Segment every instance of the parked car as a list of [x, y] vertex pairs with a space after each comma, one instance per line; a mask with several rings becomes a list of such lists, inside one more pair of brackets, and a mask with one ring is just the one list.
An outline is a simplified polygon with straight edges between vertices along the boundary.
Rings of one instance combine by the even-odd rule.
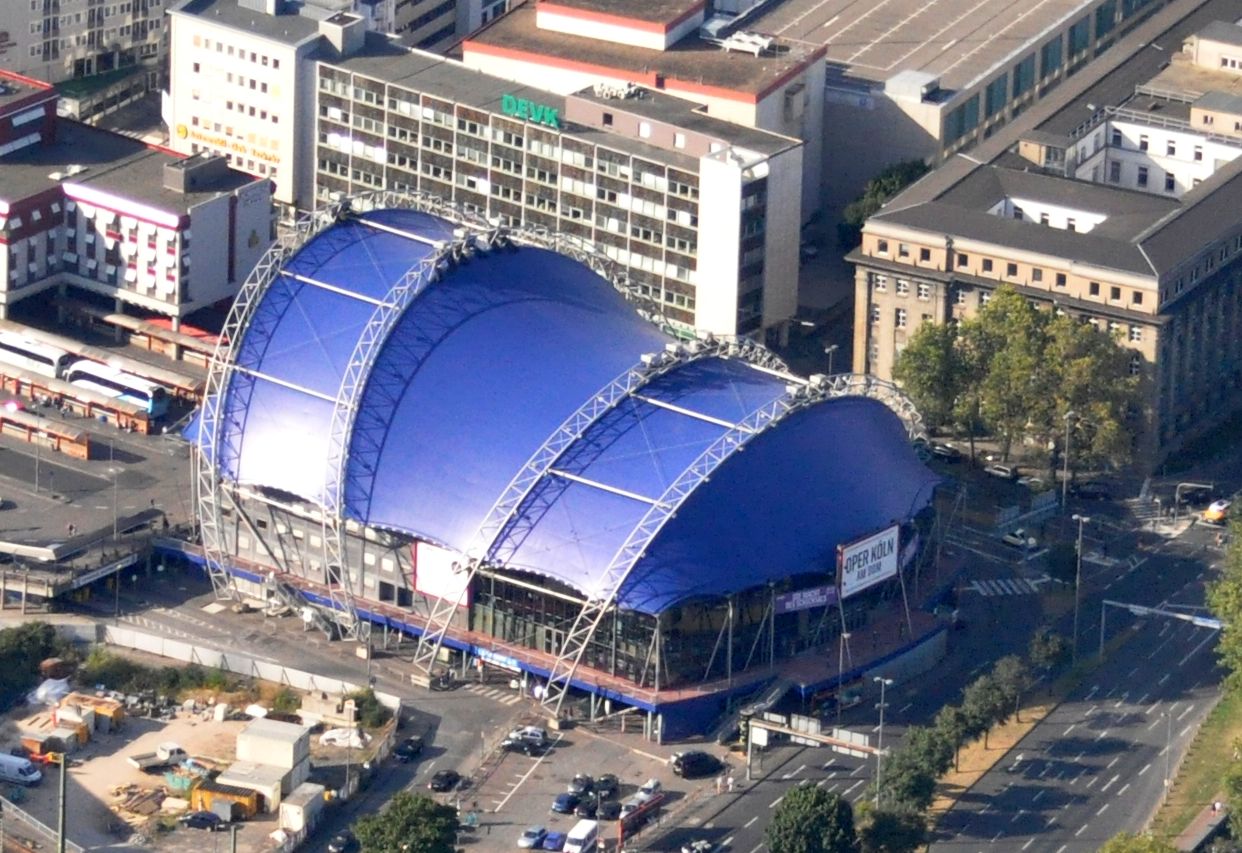
[[705, 839], [697, 839], [683, 844], [680, 849], [682, 853], [711, 853], [715, 846], [713, 842]]
[[584, 774], [576, 774], [568, 785], [567, 790], [572, 793], [582, 796], [592, 792], [594, 788], [594, 780], [590, 775]]
[[1017, 483], [1035, 492], [1045, 491], [1047, 487], [1045, 482], [1042, 478], [1035, 476], [1023, 476], [1018, 478]]
[[1098, 500], [1105, 501], [1113, 499], [1112, 490], [1108, 484], [1096, 481], [1087, 481], [1073, 484], [1070, 491], [1075, 497], [1086, 500]]
[[1028, 535], [1027, 531], [1023, 528], [1018, 528], [1001, 536], [1001, 541], [1005, 544], [1017, 548], [1027, 550], [1031, 550], [1037, 548], [1037, 541], [1035, 537]]
[[684, 778], [693, 778], [711, 775], [720, 771], [722, 764], [717, 758], [705, 752], [699, 751], [675, 753], [672, 759], [672, 769], [677, 776]]
[[622, 809], [622, 804], [616, 800], [604, 800], [600, 802], [596, 812], [596, 818], [599, 820], [607, 820], [611, 821], [619, 819]]
[[594, 791], [601, 799], [615, 796], [619, 789], [619, 781], [617, 776], [613, 774], [604, 774], [595, 778], [594, 783]]
[[988, 465], [984, 468], [984, 472], [992, 476], [1012, 482], [1018, 479], [1019, 475], [1017, 467], [1013, 466], [993, 463]]
[[442, 770], [435, 773], [427, 785], [432, 791], [441, 793], [453, 790], [458, 786], [461, 780], [460, 774], [452, 770]]
[[594, 819], [597, 815], [600, 800], [597, 794], [592, 793], [583, 796], [577, 807], [575, 808], [574, 813], [577, 817]]
[[210, 831], [217, 831], [225, 828], [227, 822], [218, 815], [209, 811], [195, 811], [183, 815], [179, 818], [179, 822], [188, 828], [203, 829]]
[[509, 740], [520, 740], [534, 743], [542, 746], [547, 744], [549, 740], [546, 729], [535, 726], [524, 726], [510, 732], [508, 736]]
[[505, 738], [501, 743], [501, 747], [506, 751], [520, 753], [532, 757], [536, 757], [542, 755], [547, 749], [546, 745], [523, 739], [522, 738]]
[[565, 845], [566, 837], [566, 833], [562, 832], [548, 832], [542, 843], [542, 849], [546, 851], [561, 851]]
[[551, 807], [551, 811], [560, 814], [573, 814], [581, 799], [580, 795], [568, 792], [564, 792], [556, 796]]
[[951, 462], [957, 462], [962, 458], [962, 454], [960, 450], [951, 445], [943, 443], [932, 443], [930, 451], [932, 455], [944, 461]]
[[422, 738], [417, 736], [412, 736], [404, 739], [394, 748], [393, 753], [398, 760], [403, 763], [407, 763], [415, 759], [422, 751], [424, 747], [424, 743]]
[[355, 853], [359, 846], [356, 838], [350, 830], [344, 830], [333, 837], [329, 842], [327, 848], [330, 853]]
[[650, 778], [641, 786], [635, 796], [641, 801], [649, 799], [662, 790], [662, 786], [659, 780], [654, 778]]
[[1209, 505], [1202, 515], [1203, 521], [1213, 524], [1223, 524], [1227, 521], [1231, 504], [1231, 500], [1217, 500]]
[[517, 846], [522, 849], [540, 849], [547, 837], [548, 833], [547, 829], [541, 825], [537, 825], [526, 828], [519, 837], [517, 842]]

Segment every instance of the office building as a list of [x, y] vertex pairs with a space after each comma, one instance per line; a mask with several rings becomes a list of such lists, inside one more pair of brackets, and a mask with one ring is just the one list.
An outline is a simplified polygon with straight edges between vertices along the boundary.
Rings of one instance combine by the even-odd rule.
[[724, 334], [779, 334], [796, 311], [801, 174], [804, 146], [796, 139], [716, 119], [691, 102], [636, 87], [595, 86], [564, 96], [499, 79], [429, 53], [407, 51], [372, 33], [365, 49], [337, 61], [321, 61], [318, 70], [315, 169], [316, 197], [322, 204], [337, 195], [376, 189], [419, 191], [455, 202], [464, 209], [512, 225], [524, 225], [574, 235], [624, 267], [631, 281], [677, 325]]
[[[1242, 26], [1185, 21], [1151, 43], [1168, 58], [1154, 70], [1127, 63], [1074, 97], [1011, 146], [999, 143], [971, 158], [956, 158], [894, 200], [865, 225], [862, 246], [849, 257], [857, 267], [854, 363], [881, 377], [890, 377], [898, 354], [923, 324], [947, 322], [976, 313], [1000, 284], [1007, 283], [1037, 303], [1106, 329], [1131, 351], [1130, 371], [1140, 378], [1145, 410], [1140, 413], [1138, 459], [1149, 468], [1233, 411], [1242, 381], [1242, 222], [1236, 212], [1242, 204], [1242, 106], [1234, 94], [1242, 83]], [[1116, 104], [1103, 100], [1110, 93], [1121, 96]]]

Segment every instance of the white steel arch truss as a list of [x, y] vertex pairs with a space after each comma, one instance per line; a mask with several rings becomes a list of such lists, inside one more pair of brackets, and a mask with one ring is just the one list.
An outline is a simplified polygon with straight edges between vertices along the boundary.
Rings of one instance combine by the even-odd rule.
[[550, 672], [541, 705], [555, 715], [559, 715], [578, 666], [597, 629], [615, 602], [621, 589], [651, 543], [695, 491], [723, 464], [757, 436], [775, 427], [792, 414], [831, 399], [846, 396], [865, 396], [880, 400], [894, 410], [902, 420], [912, 441], [924, 437], [921, 418], [907, 397], [892, 383], [864, 375], [843, 374], [834, 376], [815, 375], [806, 381], [790, 381], [782, 396], [759, 407], [722, 435], [700, 454], [649, 508], [627, 537], [601, 575], [595, 591], [589, 593], [564, 641]]
[[612, 380], [571, 413], [516, 473], [483, 520], [466, 551], [466, 563], [458, 568], [467, 573], [457, 597], [437, 599], [433, 604], [413, 657], [413, 663], [417, 677], [429, 679], [453, 617], [481, 568], [491, 565], [504, 565], [510, 555], [499, 547], [507, 540], [506, 533], [520, 517], [520, 511], [536, 487], [563, 456], [590, 428], [625, 400], [632, 399], [654, 380], [694, 362], [710, 358], [733, 357], [772, 369], [779, 369], [784, 365], [768, 350], [750, 340], [721, 339], [708, 335], [685, 344], [670, 344], [665, 351], [646, 355], [636, 364]]

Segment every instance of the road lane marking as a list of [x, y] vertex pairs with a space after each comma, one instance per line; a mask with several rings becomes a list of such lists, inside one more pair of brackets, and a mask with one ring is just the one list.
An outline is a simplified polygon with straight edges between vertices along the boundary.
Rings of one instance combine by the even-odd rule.
[[1141, 698], [1136, 701], [1134, 705], [1142, 705], [1146, 703], [1146, 701], [1149, 697], [1150, 693], [1144, 693]]
[[1020, 849], [1025, 850], [1035, 841], [1034, 837], [1030, 838], [1027, 843]]
[[1146, 709], [1145, 714], [1149, 715], [1153, 713], [1158, 708], [1160, 703], [1157, 701], [1150, 706]]
[[722, 846], [727, 847], [730, 845], [733, 840], [733, 836], [729, 836], [722, 842]]
[[826, 778], [820, 780], [816, 784], [817, 787], [823, 787], [829, 780]]
[[1178, 666], [1181, 667], [1203, 647], [1208, 642], [1216, 637], [1216, 631], [1213, 630], [1209, 632], [1188, 654], [1179, 661]]
[[753, 848], [749, 853], [757, 853], [763, 848], [764, 844], [760, 843]]
[[1110, 769], [1116, 764], [1120, 757], [1121, 756], [1117, 756], [1108, 763], [1105, 769]]
[[1109, 807], [1109, 803], [1104, 803], [1096, 813], [1097, 816], [1102, 815], [1105, 810]]
[[1178, 733], [1178, 739], [1184, 738], [1191, 730], [1194, 724], [1189, 724]]
[[1158, 685], [1162, 685], [1170, 678], [1170, 673], [1166, 673], [1157, 681]]
[[1120, 776], [1121, 775], [1117, 774], [1112, 777], [1109, 781], [1102, 786], [1101, 792], [1106, 791], [1108, 788], [1119, 780]]
[[1141, 769], [1137, 775], [1142, 775], [1151, 767], [1151, 763], [1148, 763]]
[[783, 795], [782, 795], [770, 803], [768, 807], [773, 808], [780, 804], [783, 799]]
[[865, 781], [860, 779], [855, 782], [851, 787], [842, 792], [842, 796], [848, 796], [851, 792]]
[[1093, 777], [1087, 784], [1086, 788], [1090, 788], [1098, 781], [1098, 777]]
[[[1086, 713], [1087, 716], [1089, 716], [1093, 713], [1099, 708], [1098, 704], [1091, 706]], [[1110, 696], [1112, 691], [1110, 691]]]
[[912, 707], [913, 703], [912, 702], [905, 705], [896, 712], [899, 714], [904, 713]]
[[1130, 786], [1131, 783], [1126, 783], [1118, 792], [1116, 796], [1121, 797]]
[[1179, 723], [1184, 717], [1192, 711], [1194, 707], [1194, 703], [1190, 703], [1187, 707], [1176, 719]]
[[562, 738], [564, 733], [559, 733], [551, 744], [551, 748], [536, 760], [532, 764], [520, 781], [507, 793], [495, 810], [495, 812], [499, 812], [529, 776], [535, 772], [535, 771], [548, 755], [550, 755]]
[[1068, 736], [1077, 725], [1077, 723], [1071, 725], [1063, 732], [1063, 736]]
[[1122, 695], [1120, 699], [1114, 704], [1113, 708], [1118, 708], [1122, 706], [1125, 702], [1129, 695], [1129, 691], [1125, 691]]
[[1099, 735], [1097, 736], [1096, 740], [1100, 740], [1107, 736], [1109, 731], [1110, 730], [1106, 729], [1101, 731]]
[[1074, 837], [1078, 837], [1087, 829], [1088, 825], [1085, 824], [1074, 833]]
[[748, 828], [756, 822], [758, 818], [757, 814], [744, 824], [744, 828]]
[[1025, 812], [1024, 808], [1019, 810], [1014, 816], [1011, 820], [1011, 823], [1015, 823], [1022, 817]]
[[1150, 731], [1154, 728], [1161, 723], [1162, 719], [1157, 717], [1147, 728], [1147, 730]]

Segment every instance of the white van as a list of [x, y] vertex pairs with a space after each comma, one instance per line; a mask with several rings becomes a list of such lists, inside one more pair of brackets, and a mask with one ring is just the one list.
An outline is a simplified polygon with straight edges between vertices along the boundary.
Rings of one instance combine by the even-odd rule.
[[597, 847], [598, 837], [598, 821], [585, 819], [579, 821], [569, 833], [563, 847], [564, 853], [593, 853]]
[[16, 756], [0, 754], [0, 781], [29, 786], [38, 785], [42, 778], [42, 772], [28, 759]]

